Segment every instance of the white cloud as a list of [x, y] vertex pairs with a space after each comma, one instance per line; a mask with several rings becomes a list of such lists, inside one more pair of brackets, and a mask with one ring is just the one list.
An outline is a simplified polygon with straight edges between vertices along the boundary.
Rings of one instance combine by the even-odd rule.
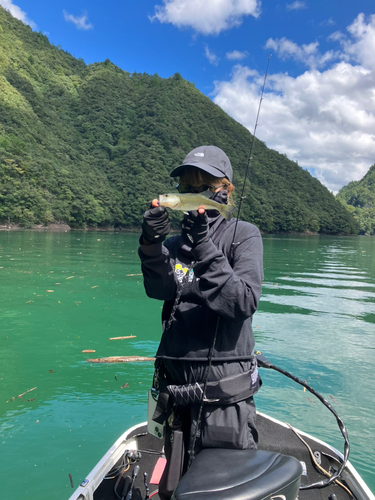
[[93, 28], [93, 25], [88, 22], [88, 18], [86, 13], [82, 14], [82, 16], [75, 16], [71, 14], [64, 10], [63, 12], [65, 21], [68, 22], [72, 22], [77, 28], [78, 29], [88, 30]]
[[290, 4], [286, 4], [286, 9], [289, 10], [300, 10], [307, 9], [307, 7], [306, 2], [297, 0]]
[[234, 50], [234, 51], [226, 53], [226, 58], [230, 60], [241, 60], [247, 57], [248, 56], [248, 52], [247, 51], [243, 52], [236, 50]]
[[302, 63], [311, 68], [323, 67], [328, 61], [339, 58], [339, 52], [328, 51], [323, 54], [318, 51], [319, 43], [315, 42], [308, 44], [304, 44], [301, 46], [285, 38], [273, 40], [272, 38], [266, 41], [265, 48], [270, 49], [277, 52], [280, 58], [284, 60], [290, 58]]
[[342, 47], [345, 53], [353, 58], [358, 63], [375, 70], [375, 15], [370, 15], [368, 24], [366, 24], [364, 14], [359, 14], [352, 24], [347, 29], [352, 38], [342, 36], [341, 41]]
[[24, 22], [24, 23], [29, 25], [32, 29], [36, 29], [38, 27], [37, 26], [32, 20], [28, 19], [27, 15], [21, 8], [16, 5], [12, 3], [12, 0], [0, 0], [0, 5], [9, 11], [12, 15], [14, 17]]
[[320, 23], [320, 26], [332, 26], [336, 25], [336, 22], [331, 18], [327, 19], [329, 20], [325, 20]]
[[[302, 61], [304, 56], [310, 69], [296, 77], [285, 74], [269, 74], [257, 132], [258, 138], [266, 142], [267, 146], [287, 154], [289, 158], [299, 162], [300, 166], [313, 169], [317, 178], [332, 191], [336, 192], [344, 185], [353, 180], [360, 180], [375, 160], [375, 63], [373, 55], [375, 51], [375, 16], [371, 16], [366, 23], [364, 15], [359, 15], [347, 29], [347, 34], [336, 38], [336, 43], [340, 44], [341, 50], [332, 52], [334, 56], [319, 53], [317, 44], [299, 46], [286, 40], [275, 42], [276, 52]], [[242, 65], [236, 65], [230, 81], [215, 82], [214, 102], [249, 129], [253, 131], [264, 76]], [[325, 69], [318, 70], [307, 60], [313, 56]]]
[[211, 65], [217, 66], [220, 60], [218, 56], [211, 52], [207, 44], [205, 47], [205, 57], [207, 58]]
[[157, 20], [162, 23], [170, 23], [179, 28], [184, 28], [188, 27], [193, 29], [197, 32], [207, 35], [218, 34], [222, 31], [238, 26], [242, 23], [243, 17], [250, 15], [256, 18], [260, 15], [260, 0], [163, 0], [163, 6], [155, 5], [155, 15], [148, 18], [152, 21]]

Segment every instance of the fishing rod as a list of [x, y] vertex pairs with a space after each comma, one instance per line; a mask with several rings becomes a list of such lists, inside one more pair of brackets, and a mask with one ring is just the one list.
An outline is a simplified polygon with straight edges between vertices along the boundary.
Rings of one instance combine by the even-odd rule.
[[244, 194], [246, 181], [252, 158], [252, 154], [254, 146], [256, 134], [260, 112], [261, 106], [263, 99], [264, 92], [266, 81], [268, 74], [269, 65], [272, 54], [270, 54], [268, 59], [266, 71], [264, 78], [260, 99], [256, 119], [250, 149], [249, 155], [246, 168], [245, 173], [242, 189], [237, 215], [231, 247], [233, 251], [235, 243], [235, 237], [236, 233], [241, 209], [243, 200], [247, 197]]
[[[203, 391], [199, 409], [195, 431], [189, 453], [190, 457], [189, 458], [188, 467], [189, 469], [195, 458], [195, 444], [201, 425], [203, 405], [204, 405], [207, 387], [209, 373], [211, 368], [212, 360], [220, 323], [220, 317], [219, 315], [217, 322], [212, 344], [208, 356], [208, 364], [205, 369], [203, 377]], [[268, 73], [270, 59], [272, 56], [271, 54], [268, 59], [267, 66], [262, 89], [253, 135], [245, 176], [243, 184], [241, 197], [232, 241], [231, 245], [232, 253], [233, 251], [234, 243], [242, 202], [244, 198], [244, 192], [246, 180], [252, 157], [252, 154], [258, 121], [262, 102], [266, 80]]]

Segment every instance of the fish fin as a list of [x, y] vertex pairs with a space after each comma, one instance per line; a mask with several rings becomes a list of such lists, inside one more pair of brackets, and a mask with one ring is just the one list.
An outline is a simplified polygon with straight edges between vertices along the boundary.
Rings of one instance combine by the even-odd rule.
[[220, 209], [221, 214], [225, 219], [230, 220], [232, 216], [232, 215], [237, 209], [237, 207], [235, 207], [228, 205], [222, 205], [223, 208]]

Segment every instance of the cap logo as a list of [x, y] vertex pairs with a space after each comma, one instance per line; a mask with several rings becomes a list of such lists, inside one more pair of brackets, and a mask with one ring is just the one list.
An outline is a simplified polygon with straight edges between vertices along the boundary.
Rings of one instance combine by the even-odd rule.
[[194, 153], [194, 156], [204, 157], [204, 153]]

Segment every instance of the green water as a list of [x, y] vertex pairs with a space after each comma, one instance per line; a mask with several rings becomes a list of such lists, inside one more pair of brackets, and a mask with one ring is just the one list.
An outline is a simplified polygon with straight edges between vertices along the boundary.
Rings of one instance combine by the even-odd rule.
[[[43, 233], [25, 232], [0, 232], [0, 456], [1, 498], [12, 500], [23, 496], [31, 500], [66, 499], [73, 492], [68, 473], [76, 487], [109, 447], [125, 429], [145, 419], [147, 390], [153, 373], [152, 363], [112, 364], [93, 364], [86, 362], [86, 358], [119, 355], [154, 356], [160, 334], [161, 303], [147, 298], [144, 293], [137, 251], [138, 235], [126, 233]], [[285, 237], [265, 236], [264, 241], [265, 276], [261, 306], [254, 319], [257, 346], [276, 364], [307, 380], [331, 402], [346, 423], [351, 444], [350, 460], [375, 492], [375, 417], [375, 389], [373, 381], [375, 358], [375, 238]], [[342, 439], [333, 416], [307, 393], [279, 374], [262, 370], [264, 384], [257, 398], [258, 409], [320, 437], [342, 450]], [[132, 339], [112, 341], [108, 338], [135, 335]], [[12, 398], [35, 387], [21, 399]], [[81, 352], [88, 349], [96, 350], [92, 355]]]

